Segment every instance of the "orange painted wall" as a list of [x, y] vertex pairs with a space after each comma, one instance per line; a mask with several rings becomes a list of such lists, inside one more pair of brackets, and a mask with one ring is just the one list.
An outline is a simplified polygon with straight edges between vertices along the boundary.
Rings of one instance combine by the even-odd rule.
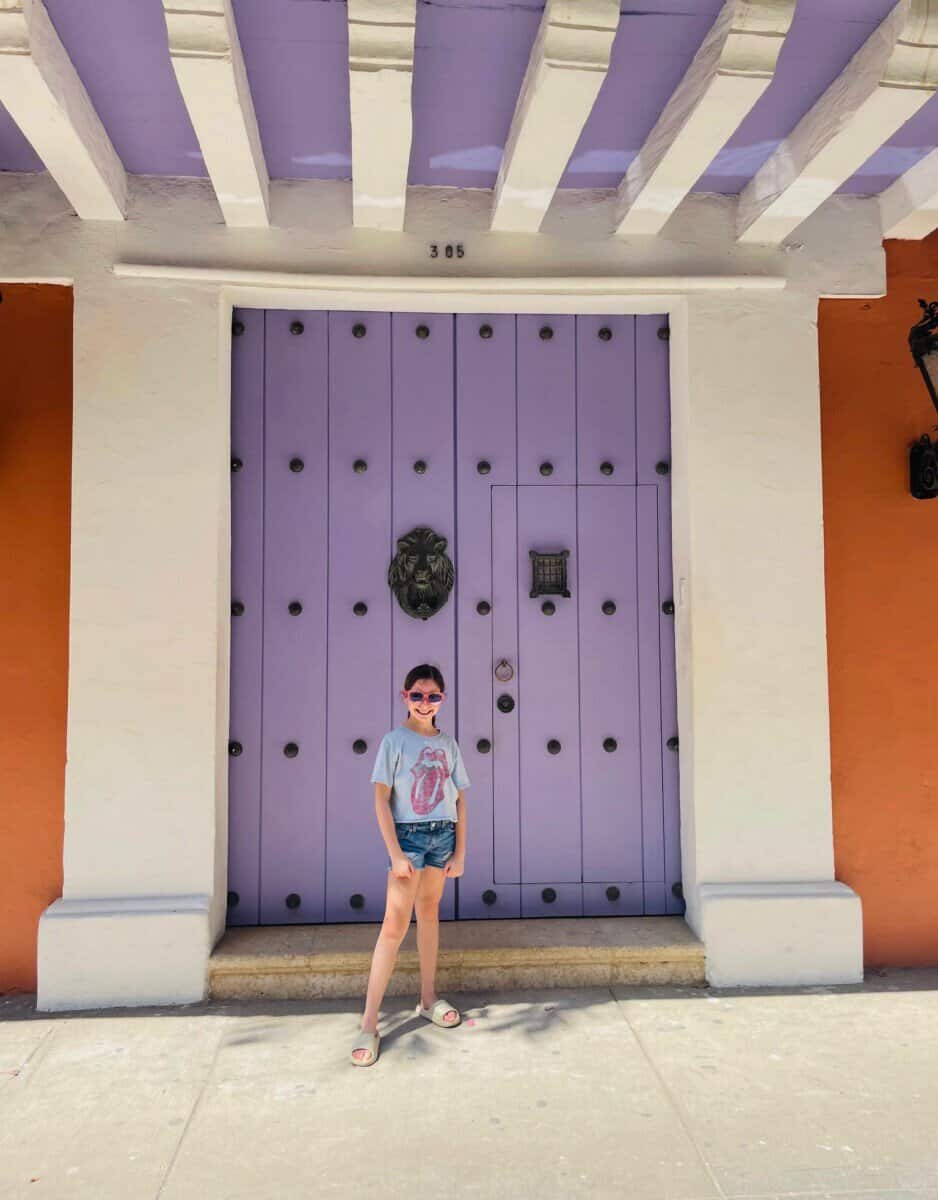
[[42, 910], [61, 894], [66, 724], [72, 380], [72, 291], [67, 287], [0, 284], [0, 541], [4, 561], [0, 574], [0, 991], [35, 991], [37, 924]]
[[914, 501], [908, 487], [908, 445], [938, 425], [938, 418], [907, 348], [908, 329], [920, 318], [917, 298], [938, 299], [938, 237], [921, 242], [887, 242], [888, 295], [875, 301], [822, 300], [819, 319], [833, 799], [836, 876], [862, 897], [866, 965], [938, 965], [938, 579], [938, 500]]

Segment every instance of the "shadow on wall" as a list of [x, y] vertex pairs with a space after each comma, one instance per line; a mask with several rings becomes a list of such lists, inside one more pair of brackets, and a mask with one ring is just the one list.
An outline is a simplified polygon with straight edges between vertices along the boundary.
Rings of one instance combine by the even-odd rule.
[[35, 991], [37, 927], [41, 911], [61, 894], [66, 730], [72, 387], [72, 289], [42, 285], [5, 285], [0, 281], [0, 543], [5, 549], [0, 581], [0, 992]]
[[936, 426], [936, 413], [907, 346], [908, 331], [921, 315], [918, 298], [938, 299], [938, 234], [921, 242], [887, 241], [888, 296], [872, 301], [821, 300], [819, 318], [825, 541], [834, 831], [836, 877], [855, 889], [863, 903], [866, 966], [938, 965], [938, 926], [934, 899], [938, 886], [938, 695], [934, 682], [938, 663], [938, 500], [915, 500], [909, 492], [909, 446]]

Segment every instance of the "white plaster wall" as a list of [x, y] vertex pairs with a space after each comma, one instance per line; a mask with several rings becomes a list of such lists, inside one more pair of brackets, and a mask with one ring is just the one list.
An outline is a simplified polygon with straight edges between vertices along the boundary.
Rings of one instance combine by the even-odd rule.
[[[188, 1001], [202, 994], [208, 949], [223, 928], [227, 847], [227, 779], [230, 305], [234, 304], [492, 311], [668, 311], [671, 315], [674, 513], [683, 864], [689, 923], [704, 936], [713, 981], [762, 982], [773, 972], [794, 983], [858, 976], [859, 901], [832, 877], [815, 313], [818, 294], [882, 295], [884, 268], [875, 201], [835, 200], [802, 227], [802, 243], [783, 251], [733, 242], [734, 200], [695, 197], [671, 220], [666, 238], [613, 239], [613, 193], [564, 193], [538, 236], [486, 233], [491, 194], [414, 189], [402, 234], [352, 229], [349, 184], [273, 185], [271, 230], [226, 229], [207, 183], [131, 180], [131, 210], [126, 224], [81, 224], [46, 176], [0, 176], [0, 280], [47, 279], [75, 281], [75, 413], [70, 670], [64, 894], [40, 925], [40, 1007]], [[432, 260], [428, 241], [463, 241], [464, 259]], [[163, 270], [163, 278], [124, 278], [113, 267], [137, 263]], [[172, 278], [178, 267], [205, 269], [198, 281]]]

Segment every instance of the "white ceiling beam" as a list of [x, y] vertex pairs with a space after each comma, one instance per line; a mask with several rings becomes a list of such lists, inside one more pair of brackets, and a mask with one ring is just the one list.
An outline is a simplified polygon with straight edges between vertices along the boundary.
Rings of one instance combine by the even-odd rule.
[[125, 170], [48, 15], [42, 0], [0, 0], [0, 100], [81, 218], [92, 220], [124, 220], [127, 200], [127, 183]]
[[620, 236], [657, 235], [774, 78], [777, 61], [793, 18], [796, 0], [728, 0], [620, 185], [616, 213], [616, 233]]
[[269, 225], [269, 181], [251, 93], [230, 0], [162, 0], [170, 55], [176, 77], [226, 224], [233, 227], [265, 227]]
[[390, 232], [403, 230], [412, 135], [412, 87], [416, 10], [416, 0], [348, 0], [348, 13], [353, 195], [353, 225]]
[[760, 169], [740, 195], [736, 228], [740, 242], [778, 245], [848, 179], [856, 170], [932, 97], [938, 85], [938, 0], [900, 0], [839, 76]]
[[933, 150], [885, 189], [879, 197], [883, 234], [883, 238], [920, 239], [926, 237], [938, 227], [938, 150]]
[[547, 0], [519, 95], [495, 187], [491, 226], [492, 230], [537, 233], [609, 69], [611, 51], [619, 20], [619, 0]]

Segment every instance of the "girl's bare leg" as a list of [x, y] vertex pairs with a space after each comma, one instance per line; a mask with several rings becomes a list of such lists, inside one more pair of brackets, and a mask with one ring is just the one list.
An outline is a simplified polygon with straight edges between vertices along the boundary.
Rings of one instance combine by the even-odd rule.
[[[442, 868], [427, 866], [419, 873], [421, 877], [415, 899], [417, 923], [417, 941], [420, 966], [421, 988], [420, 1005], [426, 1009], [431, 1008], [436, 999], [435, 982], [439, 945], [439, 905], [446, 879]], [[457, 1022], [459, 1014], [453, 1010], [448, 1010], [443, 1019], [453, 1024]]]
[[[373, 1033], [377, 1031], [377, 1021], [382, 1000], [395, 965], [400, 945], [408, 929], [416, 892], [423, 872], [418, 870], [406, 879], [397, 878], [389, 869], [388, 875], [386, 912], [373, 955], [367, 991], [365, 1010], [360, 1023], [361, 1030]], [[363, 1050], [352, 1052], [355, 1059], [366, 1059], [369, 1052]]]

